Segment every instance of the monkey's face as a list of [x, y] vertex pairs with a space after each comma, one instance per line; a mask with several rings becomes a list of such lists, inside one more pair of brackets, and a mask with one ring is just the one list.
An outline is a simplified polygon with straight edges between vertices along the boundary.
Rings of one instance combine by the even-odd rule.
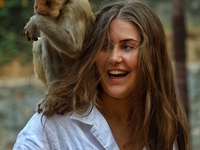
[[63, 4], [63, 0], [34, 0], [34, 12], [41, 15], [48, 16], [54, 18], [58, 17], [58, 16], [60, 13], [60, 9], [61, 9]]
[[45, 0], [34, 0], [34, 12], [38, 14], [45, 15], [47, 14], [47, 1]]

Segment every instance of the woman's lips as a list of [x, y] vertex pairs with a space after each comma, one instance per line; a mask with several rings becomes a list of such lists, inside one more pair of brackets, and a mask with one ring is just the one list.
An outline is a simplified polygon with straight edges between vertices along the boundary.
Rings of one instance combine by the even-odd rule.
[[127, 76], [129, 72], [128, 71], [120, 70], [109, 70], [108, 73], [109, 77], [114, 78], [123, 78]]

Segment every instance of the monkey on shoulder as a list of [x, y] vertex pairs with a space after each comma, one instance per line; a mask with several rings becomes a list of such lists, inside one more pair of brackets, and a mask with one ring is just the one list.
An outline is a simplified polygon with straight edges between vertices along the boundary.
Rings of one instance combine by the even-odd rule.
[[[94, 15], [91, 8], [90, 4], [88, 0], [34, 0], [34, 10], [35, 14], [29, 20], [24, 28], [24, 32], [28, 40], [34, 41], [33, 44], [33, 58], [34, 70], [37, 77], [39, 79], [46, 85], [47, 91], [50, 84], [57, 79], [62, 72], [72, 66], [75, 61], [76, 56], [80, 53], [85, 37], [88, 31], [91, 27], [94, 21]], [[36, 31], [40, 31], [40, 38], [36, 37]]]
[[[91, 27], [94, 21], [94, 16], [89, 3], [88, 0], [34, 0], [34, 10], [35, 14], [29, 20], [24, 28], [24, 32], [28, 40], [34, 41], [33, 44], [33, 61], [35, 74], [44, 84], [48, 93], [48, 90], [52, 82], [59, 78], [60, 75], [66, 70], [70, 72], [69, 68], [75, 63], [77, 57], [80, 53], [86, 35], [88, 31]], [[37, 110], [39, 113], [45, 110], [47, 103], [48, 99], [44, 98], [38, 104]], [[40, 38], [36, 37], [36, 31], [40, 31]]]

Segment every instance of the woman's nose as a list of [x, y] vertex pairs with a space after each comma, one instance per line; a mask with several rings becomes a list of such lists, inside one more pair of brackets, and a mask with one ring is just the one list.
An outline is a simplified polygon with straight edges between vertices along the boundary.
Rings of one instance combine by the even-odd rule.
[[113, 49], [110, 54], [110, 62], [115, 64], [116, 63], [121, 63], [123, 61], [122, 54], [119, 48], [113, 48]]

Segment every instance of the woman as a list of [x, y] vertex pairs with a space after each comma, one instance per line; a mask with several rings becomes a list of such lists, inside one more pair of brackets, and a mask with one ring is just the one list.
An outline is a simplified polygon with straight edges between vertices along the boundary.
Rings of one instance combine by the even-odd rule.
[[189, 150], [189, 137], [187, 121], [177, 93], [171, 64], [166, 49], [166, 43], [163, 28], [158, 17], [150, 8], [143, 4], [136, 2], [121, 2], [117, 3], [113, 3], [101, 9], [97, 15], [95, 23], [86, 40], [83, 53], [80, 58], [75, 67], [72, 68], [71, 74], [59, 81], [55, 82], [46, 98], [38, 105], [38, 112], [42, 112], [42, 114], [36, 113], [20, 133], [13, 149], [61, 149], [84, 150], [107, 149], [112, 150], [123, 149], [140, 150], [144, 149], [151, 150], [170, 150], [174, 149], [185, 150]]

